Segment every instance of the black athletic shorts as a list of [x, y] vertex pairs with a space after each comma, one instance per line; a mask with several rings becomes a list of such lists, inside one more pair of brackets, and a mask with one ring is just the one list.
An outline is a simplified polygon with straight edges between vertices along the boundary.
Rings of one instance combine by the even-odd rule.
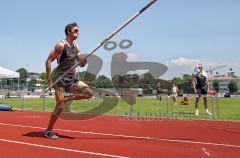
[[197, 89], [197, 95], [199, 95], [199, 97], [204, 96], [208, 95], [207, 94], [207, 91], [205, 87], [204, 87]]
[[[69, 74], [65, 76], [56, 84], [56, 85], [65, 89], [63, 90], [68, 93], [70, 92], [70, 87], [75, 83], [78, 81], [75, 77], [75, 75]], [[63, 74], [59, 74], [55, 76], [55, 80], [61, 76]]]

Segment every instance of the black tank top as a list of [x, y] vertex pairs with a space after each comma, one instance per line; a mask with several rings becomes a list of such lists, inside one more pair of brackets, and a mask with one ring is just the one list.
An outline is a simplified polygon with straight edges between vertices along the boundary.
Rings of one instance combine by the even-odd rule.
[[198, 89], [205, 88], [206, 84], [206, 77], [203, 75], [202, 74], [200, 75], [197, 74], [195, 77], [196, 79], [196, 88]]
[[[58, 58], [57, 63], [58, 61], [58, 65], [56, 69], [56, 75], [59, 75], [64, 73], [70, 69], [70, 68], [76, 64], [76, 58], [78, 51], [76, 44], [74, 43], [72, 47], [69, 47], [65, 40], [62, 40], [64, 41], [60, 41], [64, 43], [64, 47], [62, 52]], [[71, 73], [70, 71], [71, 74], [75, 73], [75, 71], [74, 69]]]

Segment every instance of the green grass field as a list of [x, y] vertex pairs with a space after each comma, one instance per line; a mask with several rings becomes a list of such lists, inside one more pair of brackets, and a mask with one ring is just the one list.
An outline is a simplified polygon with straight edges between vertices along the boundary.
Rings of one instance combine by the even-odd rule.
[[[213, 119], [205, 116], [203, 102], [201, 99], [199, 106], [199, 116], [194, 116], [194, 104], [195, 98], [190, 98], [190, 105], [180, 105], [180, 100], [183, 98], [178, 98], [178, 104], [174, 106], [170, 97], [163, 97], [161, 102], [157, 103], [156, 98], [137, 97], [136, 104], [131, 107], [133, 107], [132, 114], [139, 117], [150, 117], [154, 118], [159, 117], [163, 118], [167, 118], [196, 119]], [[214, 119], [227, 120], [235, 120], [240, 121], [240, 98], [217, 98], [219, 99], [213, 98], [214, 99], [209, 98], [208, 103], [208, 110], [214, 114]], [[53, 111], [55, 104], [54, 98], [45, 98], [47, 99], [39, 98], [6, 98], [0, 100], [0, 104], [12, 106], [19, 109], [30, 110]], [[89, 100], [74, 101], [71, 106], [71, 110], [77, 113], [86, 111], [97, 107], [94, 112], [98, 113], [102, 113], [107, 106], [103, 105], [101, 108], [97, 106], [104, 100], [98, 98], [94, 98]], [[118, 97], [118, 104], [114, 108], [110, 110], [107, 114], [120, 115], [129, 115], [130, 113], [131, 106], [124, 101]], [[111, 101], [107, 104], [111, 105]], [[218, 106], [216, 105], [218, 101]]]

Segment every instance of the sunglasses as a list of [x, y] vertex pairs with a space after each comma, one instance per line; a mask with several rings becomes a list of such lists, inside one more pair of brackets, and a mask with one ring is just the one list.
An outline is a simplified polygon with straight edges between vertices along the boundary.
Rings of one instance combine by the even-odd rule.
[[77, 29], [73, 30], [70, 32], [77, 33], [80, 31]]

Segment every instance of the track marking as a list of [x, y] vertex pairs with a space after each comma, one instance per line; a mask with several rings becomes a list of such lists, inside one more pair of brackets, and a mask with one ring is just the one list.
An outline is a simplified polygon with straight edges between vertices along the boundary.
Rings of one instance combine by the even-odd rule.
[[[140, 136], [122, 135], [118, 134], [104, 133], [93, 132], [81, 131], [69, 130], [57, 129], [53, 129], [56, 131], [68, 132], [73, 133], [89, 134], [96, 135], [108, 136], [119, 137], [125, 138], [142, 139], [150, 140], [161, 141], [174, 142], [183, 143], [196, 144], [207, 145], [218, 146], [225, 147], [229, 147], [240, 148], [240, 145], [228, 144], [214, 143], [208, 142], [192, 141], [184, 140], [172, 139], [162, 138], [146, 137]], [[10, 126], [17, 127], [27, 128], [38, 129], [45, 129], [47, 128], [32, 126], [18, 125], [14, 124], [0, 123], [0, 125]]]
[[30, 143], [18, 141], [11, 140], [5, 139], [0, 139], [0, 141], [5, 142], [19, 144], [25, 145], [38, 147], [52, 149], [66, 151], [80, 153], [92, 155], [101, 156], [107, 157], [118, 158], [130, 158], [128, 157], [127, 157], [115, 155], [106, 154], [93, 152], [78, 150], [63, 148], [58, 147], [50, 146], [43, 145]]
[[208, 153], [207, 150], [203, 147], [202, 149], [205, 154], [209, 157], [210, 155], [209, 151]]

